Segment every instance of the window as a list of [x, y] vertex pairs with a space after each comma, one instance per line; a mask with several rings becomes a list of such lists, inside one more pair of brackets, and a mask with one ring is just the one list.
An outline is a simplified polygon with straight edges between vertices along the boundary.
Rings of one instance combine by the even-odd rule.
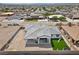
[[53, 34], [51, 34], [51, 37], [53, 37]]
[[59, 37], [59, 34], [56, 34], [56, 37]]

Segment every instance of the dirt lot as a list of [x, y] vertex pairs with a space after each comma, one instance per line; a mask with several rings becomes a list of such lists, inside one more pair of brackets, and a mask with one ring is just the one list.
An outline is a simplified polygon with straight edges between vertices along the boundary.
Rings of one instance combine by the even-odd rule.
[[50, 48], [46, 48], [34, 47], [25, 47], [26, 41], [25, 43], [24, 36], [24, 30], [20, 30], [19, 32], [10, 44], [9, 48], [4, 51], [52, 51], [54, 49]]
[[0, 49], [2, 49], [11, 39], [12, 41], [12, 38], [19, 29], [21, 27], [17, 26], [10, 26], [6, 27], [0, 26]]
[[13, 40], [9, 45], [9, 48], [4, 51], [23, 51], [25, 48], [24, 35], [23, 30], [20, 30], [18, 34], [17, 34]]

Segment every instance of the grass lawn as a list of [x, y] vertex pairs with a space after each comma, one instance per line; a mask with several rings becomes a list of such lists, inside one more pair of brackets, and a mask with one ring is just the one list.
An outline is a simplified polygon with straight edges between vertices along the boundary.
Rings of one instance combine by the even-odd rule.
[[39, 21], [37, 19], [33, 19], [31, 20], [25, 20], [25, 22], [28, 22], [33, 23]]
[[64, 40], [62, 38], [58, 43], [58, 39], [56, 37], [55, 39], [51, 39], [51, 44], [54, 50], [63, 50], [63, 49], [68, 47]]
[[42, 15], [45, 16], [49, 16], [54, 14], [47, 13]]

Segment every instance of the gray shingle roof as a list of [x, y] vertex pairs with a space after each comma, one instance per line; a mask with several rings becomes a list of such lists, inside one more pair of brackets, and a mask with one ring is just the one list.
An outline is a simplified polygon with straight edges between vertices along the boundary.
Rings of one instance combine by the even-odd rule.
[[46, 25], [41, 25], [43, 26], [39, 25], [32, 25], [26, 29], [27, 31], [25, 37], [25, 39], [32, 39], [30, 38], [35, 39], [40, 36], [46, 35], [47, 36], [51, 36], [51, 34], [60, 34], [60, 32], [57, 27], [52, 26], [50, 27]]

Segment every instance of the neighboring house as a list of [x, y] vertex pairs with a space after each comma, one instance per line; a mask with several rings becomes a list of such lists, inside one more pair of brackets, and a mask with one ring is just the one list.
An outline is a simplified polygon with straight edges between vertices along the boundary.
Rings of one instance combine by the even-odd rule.
[[41, 14], [30, 13], [32, 14], [28, 15], [27, 15], [22, 18], [29, 20], [27, 19], [44, 19], [45, 17]]
[[75, 22], [79, 22], [79, 13], [77, 11], [76, 13], [72, 14], [74, 13], [71, 14], [69, 18], [70, 18]]
[[23, 19], [24, 15], [20, 14], [15, 14], [13, 15], [8, 17], [8, 20], [11, 20], [16, 19], [21, 20], [22, 17]]
[[76, 13], [75, 15], [74, 13], [72, 19], [75, 20], [79, 20], [79, 13]]
[[1, 22], [7, 23], [9, 25], [19, 25], [24, 22], [23, 15], [21, 14], [14, 14], [14, 15], [7, 17], [8, 18], [4, 20]]
[[11, 20], [4, 20], [1, 22], [5, 23], [10, 26], [17, 25], [19, 25], [23, 23], [25, 21], [22, 20], [15, 19]]
[[51, 26], [45, 25], [40, 25], [42, 24], [38, 25], [37, 24], [29, 26], [24, 30], [26, 30], [25, 39], [26, 43], [26, 47], [29, 43], [29, 46], [31, 44], [32, 45], [36, 44], [34, 45], [39, 45], [43, 44], [44, 46], [44, 44], [48, 45], [46, 44], [50, 45], [51, 41], [51, 38], [61, 38], [60, 32], [58, 28], [53, 26], [49, 27]]
[[79, 11], [75, 9], [72, 9], [71, 14], [72, 14], [72, 18], [75, 22], [76, 20], [79, 21]]
[[0, 16], [10, 16], [14, 15], [14, 12], [2, 12], [1, 14], [0, 12]]

